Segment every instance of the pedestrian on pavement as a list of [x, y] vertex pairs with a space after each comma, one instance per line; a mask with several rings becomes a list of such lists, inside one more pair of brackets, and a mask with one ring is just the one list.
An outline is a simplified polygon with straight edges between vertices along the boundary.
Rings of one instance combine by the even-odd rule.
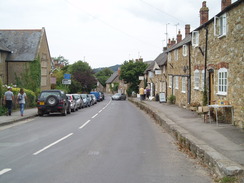
[[19, 93], [18, 94], [17, 99], [18, 99], [17, 103], [18, 102], [20, 109], [20, 113], [22, 117], [24, 113], [25, 101], [27, 100], [27, 96], [26, 93], [25, 93], [23, 88], [21, 88]]
[[12, 108], [12, 104], [14, 99], [14, 95], [12, 91], [12, 89], [9, 85], [8, 87], [8, 91], [5, 92], [4, 96], [4, 100], [6, 107], [8, 110], [8, 115], [11, 116]]
[[147, 86], [146, 90], [146, 94], [148, 100], [150, 95], [150, 90]]
[[142, 88], [139, 89], [140, 101], [142, 101], [144, 97], [144, 88], [140, 87]]

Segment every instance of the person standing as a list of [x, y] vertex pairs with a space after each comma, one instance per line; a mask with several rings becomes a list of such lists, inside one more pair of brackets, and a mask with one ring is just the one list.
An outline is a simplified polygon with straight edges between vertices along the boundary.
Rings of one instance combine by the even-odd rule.
[[140, 101], [142, 101], [144, 97], [144, 88], [141, 87], [139, 90], [140, 97]]
[[9, 85], [8, 89], [9, 90], [5, 92], [4, 97], [5, 104], [8, 110], [8, 115], [11, 116], [12, 108], [12, 104], [14, 99], [14, 95], [12, 91], [12, 89]]
[[25, 94], [23, 87], [22, 89], [21, 87], [19, 94], [18, 92], [18, 97], [17, 97], [20, 109], [20, 113], [22, 117], [24, 113], [25, 102], [27, 98], [26, 92]]

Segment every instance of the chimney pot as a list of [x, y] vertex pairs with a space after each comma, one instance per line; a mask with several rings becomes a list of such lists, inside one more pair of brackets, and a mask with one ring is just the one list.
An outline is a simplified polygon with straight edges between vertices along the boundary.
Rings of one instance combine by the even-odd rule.
[[207, 6], [206, 8], [206, 1], [203, 1], [202, 3], [202, 7], [199, 12], [200, 12], [200, 25], [201, 25], [207, 22], [209, 18], [208, 17], [209, 10]]

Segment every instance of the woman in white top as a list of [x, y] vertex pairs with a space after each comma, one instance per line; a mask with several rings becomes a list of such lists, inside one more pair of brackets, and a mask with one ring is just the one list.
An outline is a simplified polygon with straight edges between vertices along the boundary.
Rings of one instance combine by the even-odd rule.
[[23, 116], [24, 110], [25, 102], [27, 98], [27, 97], [26, 93], [25, 93], [23, 88], [21, 88], [17, 98], [18, 100], [18, 101], [20, 108], [20, 112], [21, 116]]

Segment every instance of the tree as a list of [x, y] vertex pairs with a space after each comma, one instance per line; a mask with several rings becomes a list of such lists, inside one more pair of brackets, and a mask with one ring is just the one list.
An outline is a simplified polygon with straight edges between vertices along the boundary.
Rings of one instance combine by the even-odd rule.
[[58, 56], [60, 57], [55, 57], [51, 58], [55, 61], [58, 61], [58, 64], [61, 64], [65, 66], [69, 65], [69, 61], [62, 56]]
[[87, 62], [79, 61], [78, 61], [73, 64], [69, 66], [68, 71], [71, 75], [71, 80], [72, 80], [70, 88], [70, 92], [72, 93], [85, 92], [89, 92], [94, 88], [96, 87], [96, 82], [97, 84], [96, 78], [95, 78], [91, 68]]
[[99, 82], [105, 87], [106, 86], [106, 82], [109, 77], [113, 74], [113, 71], [111, 69], [107, 68], [104, 69], [96, 73], [95, 75]]
[[147, 64], [143, 62], [130, 60], [128, 61], [124, 61], [123, 65], [121, 66], [121, 70], [120, 79], [122, 79], [131, 85], [129, 85], [130, 89], [128, 90], [138, 92], [138, 86], [140, 82], [139, 77], [140, 76], [144, 75], [144, 72], [147, 67]]

